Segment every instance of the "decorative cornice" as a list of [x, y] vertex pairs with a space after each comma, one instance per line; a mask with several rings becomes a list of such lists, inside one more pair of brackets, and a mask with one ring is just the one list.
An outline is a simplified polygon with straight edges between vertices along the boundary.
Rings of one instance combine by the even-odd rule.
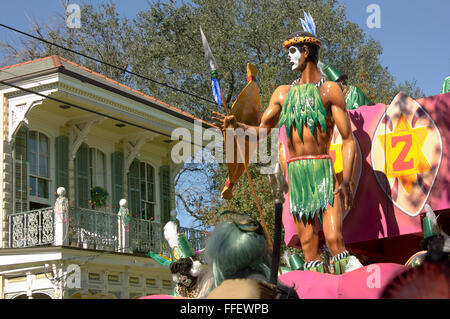
[[152, 112], [143, 112], [131, 107], [121, 103], [119, 103], [101, 96], [69, 85], [65, 83], [59, 82], [58, 87], [59, 91], [64, 92], [75, 95], [90, 99], [94, 102], [99, 102], [110, 107], [119, 111], [127, 113], [131, 115], [137, 116], [147, 120], [155, 120], [155, 118], [151, 116]]
[[[36, 86], [31, 88], [26, 88], [28, 89], [42, 94], [41, 92], [57, 89], [58, 87], [58, 83], [54, 82], [56, 83], [52, 83], [41, 85]], [[19, 90], [15, 90], [15, 91], [4, 93], [4, 95], [7, 99], [11, 99], [24, 96], [31, 95], [33, 95], [30, 93], [25, 91]]]

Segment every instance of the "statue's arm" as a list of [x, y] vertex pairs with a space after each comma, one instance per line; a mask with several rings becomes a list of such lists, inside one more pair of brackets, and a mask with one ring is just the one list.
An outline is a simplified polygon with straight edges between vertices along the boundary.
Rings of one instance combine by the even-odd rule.
[[281, 112], [284, 99], [288, 92], [290, 86], [282, 85], [277, 88], [272, 95], [268, 106], [263, 115], [259, 126], [255, 126], [249, 125], [243, 123], [237, 122], [236, 118], [232, 115], [228, 116], [224, 116], [218, 113], [213, 112], [220, 117], [212, 117], [216, 123], [216, 127], [220, 128], [223, 132], [227, 128], [241, 128], [246, 131], [249, 130], [255, 132], [258, 138], [260, 137], [261, 130], [266, 130], [267, 134], [263, 134], [263, 136], [269, 136], [271, 129], [277, 126], [279, 117]]
[[338, 85], [333, 82], [327, 82], [332, 114], [336, 126], [343, 140], [342, 150], [343, 166], [343, 183], [350, 183], [355, 155], [356, 147], [347, 110], [345, 106], [345, 100], [343, 94]]
[[342, 91], [335, 82], [326, 82], [326, 91], [328, 94], [329, 101], [331, 104], [331, 109], [334, 122], [342, 138], [343, 143], [342, 146], [343, 174], [343, 179], [340, 188], [345, 188], [344, 196], [346, 194], [346, 207], [351, 206], [352, 197], [349, 193], [349, 184], [352, 177], [352, 173], [356, 152], [356, 146], [352, 132], [349, 116], [345, 104], [345, 100]]

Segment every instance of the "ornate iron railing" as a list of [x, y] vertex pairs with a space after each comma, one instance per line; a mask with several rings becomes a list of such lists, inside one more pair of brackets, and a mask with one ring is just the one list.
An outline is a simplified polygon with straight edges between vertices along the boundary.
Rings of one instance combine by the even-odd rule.
[[[68, 239], [63, 241], [72, 246], [101, 250], [119, 251], [118, 217], [115, 213], [78, 208], [70, 208], [67, 232], [64, 237]], [[10, 240], [9, 247], [14, 248], [30, 247], [44, 245], [55, 244], [55, 214], [52, 207], [8, 215]], [[156, 252], [170, 254], [170, 249], [163, 237], [162, 225], [158, 222], [146, 220], [131, 218], [129, 225], [129, 247], [124, 247], [126, 251], [134, 253], [138, 252], [146, 253], [150, 250]], [[205, 247], [206, 236], [203, 231], [188, 228], [180, 227], [179, 232], [184, 234], [194, 250], [199, 250]]]
[[50, 207], [41, 209], [11, 214], [8, 216], [10, 240], [9, 245], [10, 248], [19, 248], [36, 246], [50, 244], [54, 243], [54, 217], [53, 208]]
[[69, 223], [68, 232], [69, 244], [79, 246], [86, 248], [105, 250], [117, 250], [119, 244], [118, 233], [118, 219], [116, 214], [105, 212], [81, 208], [71, 208], [69, 214]]
[[131, 218], [130, 222], [129, 239], [130, 250], [134, 252], [142, 252], [146, 253], [150, 250], [156, 252], [160, 252], [162, 248], [162, 236], [160, 223], [158, 222], [146, 220]]

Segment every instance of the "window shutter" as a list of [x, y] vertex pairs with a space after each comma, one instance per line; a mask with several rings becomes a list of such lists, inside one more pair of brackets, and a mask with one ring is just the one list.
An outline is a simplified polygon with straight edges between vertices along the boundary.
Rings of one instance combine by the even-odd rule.
[[83, 143], [79, 148], [76, 155], [75, 162], [75, 173], [76, 203], [77, 207], [84, 208], [90, 208], [89, 201], [90, 196], [89, 173], [89, 148], [87, 144]]
[[27, 159], [28, 145], [28, 131], [29, 133], [28, 127], [22, 126], [16, 134], [14, 142], [14, 190], [15, 188], [14, 196], [15, 200], [14, 205], [14, 213], [23, 212], [28, 210], [28, 163]]
[[55, 140], [55, 153], [56, 159], [55, 157], [56, 169], [56, 187], [64, 187], [66, 190], [66, 194], [69, 194], [69, 138], [66, 136], [58, 136]]
[[161, 217], [161, 221], [163, 225], [170, 220], [171, 202], [171, 187], [172, 189], [170, 174], [170, 166], [166, 165], [160, 167], [159, 171], [160, 173], [160, 189]]
[[118, 211], [119, 207], [119, 201], [123, 198], [124, 194], [124, 154], [120, 152], [115, 152], [111, 154], [111, 159], [112, 181], [112, 206], [114, 209], [114, 211]]
[[128, 194], [129, 192], [128, 201], [128, 206], [132, 217], [140, 217], [141, 205], [141, 201], [140, 178], [140, 161], [137, 159], [135, 159], [130, 166], [128, 177]]

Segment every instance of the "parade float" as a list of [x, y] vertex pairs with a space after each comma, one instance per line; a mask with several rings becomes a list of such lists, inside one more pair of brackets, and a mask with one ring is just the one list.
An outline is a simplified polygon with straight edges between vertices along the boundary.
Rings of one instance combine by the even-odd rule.
[[[285, 231], [284, 241], [287, 246], [304, 250], [292, 212], [292, 191], [288, 166], [294, 156], [289, 153], [290, 129], [294, 121], [303, 120], [303, 130], [310, 128], [312, 135], [317, 124], [326, 130], [325, 123], [326, 114], [319, 108], [306, 106], [306, 113], [298, 115], [294, 104], [284, 103], [279, 122], [279, 168], [270, 177], [275, 199], [275, 239], [267, 238], [273, 252], [272, 283], [280, 282], [290, 287], [294, 286], [299, 298], [363, 298], [374, 299], [379, 298], [387, 285], [396, 277], [412, 267], [421, 264], [427, 252], [420, 244], [424, 237], [433, 237], [440, 231], [448, 233], [450, 224], [450, 162], [445, 150], [449, 145], [450, 121], [446, 114], [450, 106], [450, 93], [443, 94], [415, 100], [400, 91], [389, 105], [372, 103], [359, 88], [347, 86], [345, 80], [333, 66], [327, 64], [320, 72], [326, 76], [325, 80], [338, 83], [345, 96], [345, 112], [350, 120], [351, 136], [342, 137], [345, 127], [335, 125], [329, 143], [328, 154], [322, 156], [330, 161], [333, 173], [339, 184], [347, 178], [354, 205], [342, 211], [342, 227], [341, 231], [346, 251], [332, 257], [329, 265], [330, 273], [326, 273], [321, 262], [306, 262], [298, 255], [291, 255], [289, 271], [279, 269], [280, 252], [281, 220]], [[213, 94], [218, 105], [223, 105], [227, 114], [216, 120], [225, 127], [231, 123], [223, 120], [232, 114], [241, 127], [259, 126], [262, 120], [259, 93], [256, 81], [256, 66], [247, 64], [248, 83], [229, 111], [225, 104], [218, 80], [217, 65], [202, 30], [201, 32], [206, 58], [211, 70]], [[258, 208], [260, 208], [247, 167], [250, 155], [257, 148], [246, 141], [245, 144], [233, 143], [235, 160], [227, 164], [229, 175], [222, 192], [222, 199], [232, 199], [232, 188], [245, 171]], [[314, 43], [320, 48], [311, 17], [305, 14], [302, 27], [309, 32], [292, 34], [283, 44], [286, 49], [298, 44]], [[316, 211], [320, 218], [326, 215], [325, 209], [316, 205], [324, 205], [320, 193], [315, 193], [313, 184], [312, 191], [303, 189], [296, 201], [318, 206], [312, 210], [312, 218]], [[298, 81], [290, 85], [299, 88], [295, 94], [310, 94], [317, 102], [319, 85], [302, 84]], [[319, 247], [330, 241], [321, 222], [317, 224]], [[348, 150], [343, 154], [343, 145], [350, 140], [355, 146], [349, 162]], [[349, 262], [354, 255], [364, 259], [364, 263], [350, 269]], [[318, 176], [306, 171], [301, 177], [307, 180], [317, 180]], [[296, 119], [289, 118], [290, 107]], [[267, 231], [264, 219], [261, 213], [262, 222]], [[291, 103], [303, 103], [298, 99]], [[334, 202], [329, 199], [330, 208]], [[434, 227], [429, 219], [433, 217]], [[238, 156], [245, 160], [237, 161]]]

